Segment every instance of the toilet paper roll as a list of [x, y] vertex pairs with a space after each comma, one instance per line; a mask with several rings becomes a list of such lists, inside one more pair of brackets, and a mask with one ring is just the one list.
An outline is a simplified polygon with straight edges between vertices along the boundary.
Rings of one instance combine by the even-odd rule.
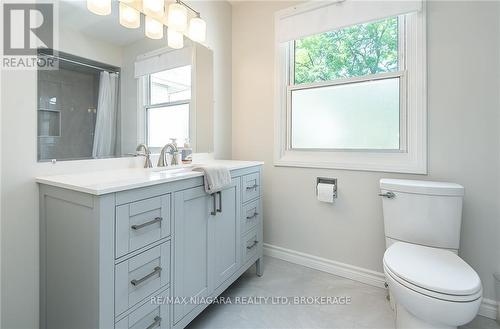
[[334, 199], [334, 193], [335, 185], [333, 184], [319, 183], [317, 186], [317, 192], [318, 190], [317, 196], [318, 200], [322, 202], [333, 203]]

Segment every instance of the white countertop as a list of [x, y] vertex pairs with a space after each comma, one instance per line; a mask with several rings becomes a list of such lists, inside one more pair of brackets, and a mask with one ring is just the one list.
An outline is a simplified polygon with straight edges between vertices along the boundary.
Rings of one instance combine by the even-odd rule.
[[39, 183], [73, 190], [94, 195], [100, 195], [169, 182], [203, 176], [202, 172], [192, 171], [188, 169], [200, 165], [222, 165], [227, 166], [229, 170], [242, 169], [262, 165], [264, 162], [252, 161], [212, 160], [204, 163], [174, 166], [175, 167], [155, 168], [148, 169], [142, 168], [132, 168], [89, 172], [60, 175], [46, 176], [36, 177], [36, 182]]

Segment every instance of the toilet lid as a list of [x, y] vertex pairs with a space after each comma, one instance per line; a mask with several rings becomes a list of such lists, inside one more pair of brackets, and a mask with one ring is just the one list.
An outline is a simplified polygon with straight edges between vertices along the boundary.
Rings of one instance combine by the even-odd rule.
[[389, 247], [384, 254], [384, 263], [395, 275], [419, 287], [436, 292], [453, 295], [471, 295], [477, 293], [481, 288], [481, 282], [479, 276], [468, 264], [455, 254], [450, 251], [405, 243], [401, 242], [397, 242]]

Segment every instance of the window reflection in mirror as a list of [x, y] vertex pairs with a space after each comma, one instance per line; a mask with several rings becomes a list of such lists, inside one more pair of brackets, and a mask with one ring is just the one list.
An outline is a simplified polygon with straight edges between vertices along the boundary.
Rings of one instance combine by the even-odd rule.
[[146, 91], [147, 98], [145, 111], [147, 118], [147, 143], [150, 148], [160, 148], [167, 144], [171, 139], [176, 139], [180, 145], [189, 138], [191, 91], [191, 65], [188, 65], [166, 70], [148, 75], [148, 83], [144, 84], [150, 89]]
[[[175, 50], [168, 48], [166, 39], [155, 40], [145, 37], [143, 29], [127, 29], [118, 23], [119, 2], [112, 1], [112, 15], [100, 16], [89, 12], [84, 1], [60, 0], [59, 5], [59, 43], [54, 55], [59, 55], [59, 69], [52, 71], [38, 71], [38, 100], [36, 112], [38, 120], [37, 134], [38, 138], [38, 161], [89, 159], [130, 156], [134, 155], [138, 144], [147, 143], [156, 152], [174, 137], [180, 147], [189, 136], [193, 152], [213, 152], [213, 55], [211, 50], [185, 37], [183, 49]], [[175, 56], [175, 65], [170, 56]]]

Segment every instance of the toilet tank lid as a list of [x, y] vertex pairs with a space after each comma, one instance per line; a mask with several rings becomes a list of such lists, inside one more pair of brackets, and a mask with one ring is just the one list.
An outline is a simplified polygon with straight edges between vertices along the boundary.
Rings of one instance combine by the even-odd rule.
[[442, 182], [415, 180], [393, 179], [380, 179], [380, 189], [385, 190], [403, 192], [409, 193], [429, 195], [454, 196], [464, 196], [464, 187], [456, 183]]

